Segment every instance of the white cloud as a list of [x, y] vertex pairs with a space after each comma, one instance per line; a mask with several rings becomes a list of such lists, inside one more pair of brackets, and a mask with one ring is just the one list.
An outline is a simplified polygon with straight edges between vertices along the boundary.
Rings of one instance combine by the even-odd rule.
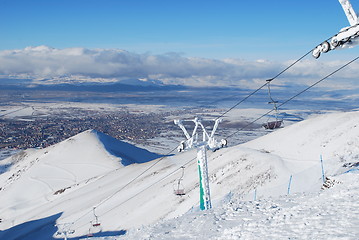
[[[4, 76], [25, 76], [35, 79], [46, 79], [50, 82], [54, 79], [65, 79], [69, 82], [79, 79], [83, 81], [120, 81], [124, 79], [154, 79], [159, 80], [165, 84], [180, 84], [196, 86], [227, 86], [258, 87], [258, 82], [273, 77], [293, 62], [271, 62], [266, 60], [248, 61], [237, 59], [226, 59], [220, 60], [200, 58], [190, 58], [174, 53], [170, 53], [159, 55], [139, 54], [117, 49], [97, 49], [75, 48], [57, 49], [44, 46], [28, 47], [24, 49], [0, 51], [0, 74]], [[323, 77], [343, 64], [342, 62], [323, 62], [313, 59], [302, 61], [279, 78], [277, 85], [294, 84], [309, 84]], [[355, 63], [334, 77], [340, 77], [344, 81], [343, 86], [351, 86], [358, 73], [358, 64]], [[327, 86], [333, 87], [333, 83]]]

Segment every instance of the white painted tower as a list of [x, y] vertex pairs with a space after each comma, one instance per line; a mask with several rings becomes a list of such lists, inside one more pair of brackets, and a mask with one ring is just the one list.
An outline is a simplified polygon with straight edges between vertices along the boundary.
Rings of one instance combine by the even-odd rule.
[[[183, 131], [187, 139], [186, 141], [182, 141], [178, 148], [179, 152], [193, 148], [197, 148], [197, 159], [199, 174], [200, 200], [200, 210], [206, 210], [212, 208], [211, 202], [209, 180], [208, 171], [207, 154], [207, 150], [215, 151], [227, 145], [227, 140], [223, 139], [219, 142], [215, 140], [214, 135], [217, 129], [221, 119], [215, 120], [214, 126], [210, 136], [202, 123], [202, 119], [196, 118], [193, 120], [188, 120], [196, 125], [195, 126], [191, 136], [183, 124], [183, 123], [188, 121], [180, 120], [175, 120], [174, 123], [180, 127]], [[202, 130], [202, 139], [199, 140], [197, 131], [199, 131]]]

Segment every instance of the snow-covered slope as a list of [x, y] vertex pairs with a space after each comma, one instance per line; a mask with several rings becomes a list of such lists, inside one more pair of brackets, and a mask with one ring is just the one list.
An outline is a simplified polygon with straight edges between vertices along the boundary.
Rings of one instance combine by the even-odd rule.
[[22, 152], [1, 162], [3, 166], [7, 166], [8, 171], [0, 175], [0, 200], [1, 204], [0, 209], [2, 219], [15, 219], [27, 213], [34, 215], [34, 209], [40, 209], [42, 212], [41, 206], [45, 206], [54, 201], [65, 192], [70, 192], [75, 188], [83, 185], [89, 182], [93, 179], [116, 170], [130, 164], [150, 161], [161, 156], [129, 144], [115, 139], [97, 131], [93, 130], [88, 130], [57, 144], [44, 149], [30, 149]]
[[358, 112], [348, 112], [346, 113], [337, 113], [322, 115], [309, 120], [300, 122], [294, 125], [281, 129], [270, 134], [247, 143], [243, 145], [255, 149], [261, 149], [279, 156], [283, 159], [288, 162], [288, 167], [291, 167], [293, 172], [297, 172], [307, 167], [310, 162], [314, 165], [318, 163], [322, 154], [326, 172], [331, 175], [336, 174], [341, 170], [341, 166], [345, 163], [359, 161], [359, 146], [358, 141], [359, 131]]
[[[180, 217], [137, 229], [131, 229], [123, 239], [160, 239], [164, 240], [181, 239], [216, 239], [220, 240], [239, 239], [248, 240], [271, 239], [314, 239], [318, 240], [337, 239], [357, 240], [359, 235], [358, 220], [359, 210], [359, 171], [353, 171], [331, 178], [336, 183], [331, 188], [311, 193], [301, 193], [274, 198], [267, 198], [254, 201], [246, 201], [236, 198], [221, 206], [205, 212], [197, 212], [184, 215]], [[107, 238], [107, 240], [118, 239], [119, 237]]]
[[[22, 239], [47, 239], [65, 227], [76, 231], [68, 236], [83, 236], [92, 231], [102, 236], [120, 234], [118, 231], [131, 229], [180, 216], [186, 213], [198, 214], [198, 175], [194, 150], [168, 157], [160, 158], [154, 161], [120, 167], [118, 162], [109, 161], [108, 155], [96, 157], [101, 163], [104, 158], [103, 172], [96, 172], [84, 163], [84, 168], [74, 167], [80, 170], [72, 175], [56, 168], [58, 180], [66, 176], [69, 180], [60, 186], [54, 179], [50, 181], [56, 188], [51, 189], [46, 178], [37, 187], [32, 201], [19, 201], [17, 205], [9, 204], [18, 201], [21, 191], [26, 191], [26, 187], [40, 179], [39, 175], [49, 177], [46, 173], [49, 169], [45, 163], [42, 170], [35, 171], [38, 165], [36, 161], [20, 174], [20, 178], [7, 185], [3, 178], [14, 172], [13, 168], [0, 176], [6, 187], [0, 193], [0, 214], [2, 219], [0, 237], [26, 236]], [[229, 203], [240, 203], [247, 200], [267, 201], [268, 197], [297, 193], [305, 191], [316, 195], [323, 184], [320, 157], [322, 153], [326, 177], [342, 173], [357, 165], [359, 153], [359, 127], [356, 127], [359, 119], [359, 112], [325, 115], [321, 116], [292, 125], [245, 144], [224, 149], [208, 154], [211, 191], [214, 208], [219, 209]], [[52, 164], [57, 164], [60, 156], [66, 154], [70, 147], [66, 147], [53, 154], [49, 149], [48, 154], [37, 152], [39, 164], [45, 155]], [[181, 166], [185, 166], [185, 173], [182, 183], [187, 193], [183, 196], [175, 196], [173, 191], [182, 173]], [[93, 226], [97, 216], [101, 224], [98, 228]], [[57, 188], [65, 190], [55, 194]], [[169, 233], [169, 239], [175, 237]], [[6, 194], [12, 190], [14, 194]], [[32, 162], [25, 160], [18, 163], [27, 162]], [[105, 151], [112, 158], [114, 156]], [[74, 171], [71, 167], [67, 171]], [[27, 193], [32, 196], [32, 191]]]
[[[359, 111], [349, 113], [340, 113], [318, 116], [314, 118], [276, 131], [240, 146], [258, 150], [268, 156], [263, 156], [257, 153], [256, 157], [263, 158], [260, 164], [265, 165], [267, 161], [271, 161], [272, 182], [262, 177], [251, 179], [242, 172], [237, 175], [236, 182], [245, 179], [253, 184], [254, 191], [250, 191], [245, 197], [241, 194], [240, 189], [233, 191], [233, 195], [220, 205], [209, 211], [186, 214], [181, 217], [160, 222], [156, 224], [135, 229], [129, 231], [126, 239], [291, 239], [358, 239], [359, 233], [358, 223], [359, 203], [359, 128], [357, 124], [359, 119]], [[320, 160], [320, 154], [323, 159], [326, 179], [325, 188], [321, 179], [322, 171]], [[235, 184], [225, 181], [229, 186], [233, 188]], [[249, 185], [241, 184], [242, 189]], [[263, 185], [258, 182], [265, 180]], [[282, 163], [282, 168], [277, 164]]]

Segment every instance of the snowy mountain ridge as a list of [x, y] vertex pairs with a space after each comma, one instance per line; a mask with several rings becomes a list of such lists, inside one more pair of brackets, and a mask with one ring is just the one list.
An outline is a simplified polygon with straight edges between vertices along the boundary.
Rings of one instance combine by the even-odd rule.
[[120, 141], [94, 130], [88, 130], [64, 141], [44, 149], [31, 149], [21, 152], [14, 156], [2, 161], [2, 164], [7, 165], [8, 171], [0, 175], [0, 195], [2, 218], [20, 215], [42, 205], [53, 201], [65, 192], [72, 192], [76, 189], [104, 175], [130, 164], [143, 162], [152, 160], [161, 156], [142, 149], [138, 148], [130, 144]]
[[[44, 239], [64, 237], [62, 227], [67, 224], [71, 238], [85, 236], [90, 233], [98, 237], [121, 235], [128, 229], [129, 233], [121, 237], [153, 239], [174, 239], [176, 231], [183, 238], [196, 238], [187, 234], [187, 220], [199, 225], [214, 219], [216, 233], [210, 236], [222, 239], [230, 239], [230, 233], [234, 239], [244, 230], [239, 227], [234, 229], [232, 225], [222, 228], [219, 215], [226, 214], [223, 218], [226, 225], [230, 219], [239, 224], [246, 224], [236, 216], [256, 220], [264, 224], [262, 217], [274, 217], [271, 207], [262, 207], [273, 202], [278, 197], [282, 208], [291, 207], [282, 196], [289, 194], [295, 196], [303, 192], [313, 196], [318, 195], [323, 184], [320, 158], [322, 154], [326, 176], [331, 178], [357, 168], [359, 160], [359, 129], [357, 125], [359, 118], [359, 112], [349, 112], [323, 115], [284, 128], [245, 144], [231, 147], [208, 154], [210, 181], [214, 210], [206, 212], [198, 212], [198, 176], [195, 151], [190, 151], [172, 156], [163, 157], [153, 161], [144, 161], [142, 155], [131, 150], [133, 157], [140, 156], [136, 164], [120, 164], [120, 152], [129, 154], [130, 145], [116, 144], [116, 141], [100, 133], [88, 131], [46, 149], [26, 151], [26, 156], [6, 160], [3, 164], [15, 163], [6, 172], [0, 175], [0, 187], [5, 186], [0, 192], [0, 209], [2, 222], [0, 224], [0, 238], [13, 239], [20, 235], [25, 239]], [[182, 166], [186, 167], [182, 183], [186, 192], [185, 196], [176, 196], [173, 192], [182, 173]], [[23, 164], [28, 167], [10, 184], [6, 185], [9, 178], [18, 171], [16, 167]], [[359, 188], [351, 183], [346, 174], [344, 180], [348, 181], [353, 190]], [[260, 212], [252, 205], [253, 200], [258, 201]], [[254, 210], [242, 211], [238, 216], [237, 207]], [[303, 196], [293, 200], [300, 206]], [[155, 155], [145, 151], [150, 160]], [[101, 224], [94, 228], [93, 223], [98, 220]], [[348, 191], [351, 200], [358, 199]], [[232, 206], [237, 206], [228, 211], [222, 210]], [[150, 225], [147, 229], [141, 226], [158, 223], [158, 225]], [[355, 171], [349, 173], [356, 179]], [[256, 226], [248, 219], [249, 226]], [[298, 232], [294, 231], [292, 236], [297, 236]], [[176, 221], [184, 223], [178, 226]], [[191, 234], [200, 234], [193, 230]], [[165, 230], [167, 225], [171, 231]]]
[[[70, 171], [74, 170], [74, 179], [81, 181], [95, 175], [94, 171], [98, 174], [102, 174], [120, 167], [135, 163], [141, 163], [161, 157], [161, 156], [140, 148], [134, 146], [130, 144], [113, 138], [95, 130], [87, 130], [62, 142], [44, 149], [30, 149], [21, 152], [11, 157], [6, 160], [2, 161], [2, 165], [8, 168], [13, 165], [18, 165], [0, 176], [0, 180], [8, 177], [10, 173], [15, 176], [11, 179], [17, 179], [21, 173], [24, 172], [35, 164], [40, 161], [47, 165], [52, 165], [56, 166], [56, 164], [69, 165], [69, 169], [63, 171]], [[83, 169], [71, 167], [71, 165], [89, 164], [88, 169]]]

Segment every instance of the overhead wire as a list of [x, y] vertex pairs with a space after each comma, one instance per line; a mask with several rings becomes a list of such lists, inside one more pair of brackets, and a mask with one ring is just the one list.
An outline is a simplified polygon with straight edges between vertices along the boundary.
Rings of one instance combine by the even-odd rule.
[[[324, 77], [306, 88], [280, 104], [278, 107], [280, 107], [286, 104], [291, 101], [295, 98], [307, 91], [328, 78], [346, 67], [352, 63], [359, 59], [359, 57], [357, 57], [342, 66]], [[115, 209], [120, 206], [134, 198], [148, 189], [152, 187], [162, 181], [176, 172], [184, 166], [195, 160], [197, 158], [194, 158], [187, 162], [179, 168], [177, 168], [173, 171], [166, 175], [160, 179], [154, 182], [145, 188], [138, 192], [119, 204], [102, 214], [106, 214], [112, 210]], [[272, 109], [249, 123], [240, 129], [233, 133], [227, 136], [227, 138], [231, 138], [234, 135], [243, 130], [257, 121], [274, 111], [274, 109]]]
[[[272, 81], [276, 79], [303, 59], [313, 51], [313, 48], [284, 69], [272, 78], [268, 79], [265, 84], [262, 85], [258, 88], [246, 96], [246, 97], [239, 101], [219, 116], [215, 119], [218, 119], [224, 116], [235, 108], [242, 103], [255, 94]], [[164, 156], [159, 159], [130, 181], [118, 190], [96, 205], [96, 208], [100, 206], [116, 195], [151, 169], [161, 161], [165, 158], [165, 156], [170, 154], [176, 150], [176, 148], [174, 148]], [[352, 62], [356, 61], [359, 57], [357, 57], [343, 66], [339, 68], [330, 74], [308, 87], [292, 97], [281, 104], [277, 107], [280, 107], [297, 97], [311, 88], [323, 81], [352, 63]], [[175, 173], [185, 165], [195, 160], [197, 158], [193, 158], [179, 168], [177, 168], [159, 180], [153, 183], [147, 187], [121, 203], [114, 208], [116, 208], [121, 205], [129, 201], [137, 196], [146, 190]], [[273, 109], [259, 117], [254, 120], [235, 132], [226, 137], [231, 138], [232, 136], [245, 129], [260, 119], [274, 111]], [[82, 215], [76, 220], [74, 222], [78, 221], [88, 214], [92, 212], [92, 210]], [[109, 211], [102, 213], [105, 214], [109, 212]]]
[[265, 83], [253, 91], [245, 97], [236, 103], [231, 107], [224, 112], [219, 116], [216, 119], [216, 120], [223, 117], [224, 116], [229, 112], [231, 111], [239, 105], [255, 94], [270, 83], [270, 82], [274, 80], [280, 76], [291, 68], [303, 59], [313, 51], [313, 49], [303, 55], [295, 61], [280, 72], [272, 78], [266, 80], [266, 83]]
[[[172, 175], [184, 167], [189, 164], [193, 161], [197, 159], [195, 158], [190, 159], [190, 160], [183, 164], [178, 168], [176, 168], [172, 171], [158, 180], [152, 183], [148, 186], [133, 195], [115, 206], [116, 207], [111, 208], [105, 212], [101, 213], [102, 216], [107, 214], [113, 210], [117, 208], [136, 197], [142, 193], [155, 185], [160, 182]], [[103, 200], [100, 204], [96, 205], [96, 208], [103, 204], [108, 200], [116, 195], [116, 194], [121, 191], [117, 191], [117, 192], [113, 194], [104, 201]], [[77, 222], [88, 214], [92, 212], [90, 211], [91, 212], [87, 212], [74, 221], [72, 222]], [[86, 223], [79, 226], [77, 227], [81, 227], [86, 225], [88, 223]], [[124, 187], [120, 190], [122, 191], [124, 188]], [[128, 184], [125, 185], [129, 185], [129, 182]]]
[[197, 157], [193, 158], [188, 161], [164, 176], [158, 180], [152, 183], [148, 186], [130, 197], [127, 199], [118, 204], [114, 207], [110, 209], [103, 213], [101, 214], [104, 215], [115, 209], [129, 201], [136, 197], [142, 193], [155, 185], [160, 182], [172, 175], [184, 167], [189, 164], [193, 161], [197, 159], [195, 158]]
[[[265, 84], [261, 85], [260, 87], [256, 89], [241, 100], [239, 101], [215, 119], [218, 119], [222, 117], [232, 110], [245, 101], [259, 91], [268, 84], [283, 74], [299, 62], [312, 53], [315, 48], [313, 48], [307, 52], [285, 68], [272, 78], [267, 79]], [[324, 41], [327, 41], [329, 40], [333, 37], [329, 37], [329, 38]]]
[[[164, 155], [153, 163], [147, 168], [134, 178], [132, 179], [119, 189], [110, 195], [95, 206], [95, 208], [97, 208], [112, 198], [128, 186], [138, 179], [155, 166], [167, 156], [172, 153], [177, 149], [177, 147], [173, 149], [166, 154]], [[75, 222], [77, 222], [88, 214], [92, 213], [92, 210], [86, 212], [74, 221]], [[115, 170], [105, 174], [100, 178], [102, 178], [120, 169], [122, 168], [119, 168], [115, 169]]]
[[[359, 57], [357, 57], [342, 66], [324, 77], [306, 88], [293, 96], [282, 103], [278, 105], [278, 108], [286, 104], [291, 101], [295, 98], [307, 91], [321, 82], [325, 80], [331, 76], [338, 72], [352, 63], [359, 59]], [[274, 111], [274, 109], [272, 109], [249, 123], [245, 125], [245, 126], [233, 133], [226, 137], [229, 138], [241, 131], [245, 129], [257, 121]]]
[[[359, 59], [359, 57], [357, 57], [352, 60], [334, 71], [324, 77], [293, 96], [282, 103], [278, 106], [280, 107], [286, 104], [292, 100], [310, 89], [320, 83], [349, 65]], [[179, 170], [182, 166], [180, 168], [176, 169], [155, 182], [148, 186], [144, 189], [129, 198], [110, 210], [104, 213], [105, 214], [114, 209], [127, 202], [137, 196], [141, 193], [173, 174]], [[260, 119], [274, 111], [274, 109], [273, 109], [269, 111], [248, 124], [237, 131], [226, 137], [229, 138], [238, 133], [238, 132], [243, 130]], [[193, 158], [185, 164], [183, 166], [196, 159], [197, 158]]]
[[[272, 78], [268, 79], [265, 84], [262, 85], [258, 88], [236, 103], [231, 107], [225, 111], [219, 116], [216, 119], [223, 117], [239, 105], [255, 94], [272, 81], [280, 76], [292, 67], [299, 62], [313, 51], [313, 48], [284, 69]], [[176, 150], [176, 148], [174, 148], [165, 155], [156, 161], [134, 178], [132, 179], [119, 189], [96, 205], [96, 208], [100, 206], [106, 202], [131, 184], [138, 179], [164, 159], [166, 155], [170, 154]], [[357, 56], [356, 58], [334, 71], [318, 81], [311, 85], [306, 88], [279, 105], [278, 108], [286, 104], [318, 84], [336, 73], [349, 65], [359, 59]], [[134, 198], [144, 191], [170, 176], [176, 172], [184, 166], [195, 160], [197, 158], [193, 158], [184, 164], [179, 168], [177, 168], [160, 179], [121, 203], [114, 208], [116, 208]], [[260, 119], [274, 111], [273, 109], [252, 121], [240, 129], [226, 137], [230, 138], [239, 132], [245, 129]], [[32, 106], [27, 106], [13, 112], [7, 113], [0, 115], [0, 117], [22, 110]], [[82, 215], [76, 220], [73, 222], [76, 222], [88, 214], [92, 212], [92, 208], [91, 210]], [[102, 214], [108, 213], [109, 211]]]

